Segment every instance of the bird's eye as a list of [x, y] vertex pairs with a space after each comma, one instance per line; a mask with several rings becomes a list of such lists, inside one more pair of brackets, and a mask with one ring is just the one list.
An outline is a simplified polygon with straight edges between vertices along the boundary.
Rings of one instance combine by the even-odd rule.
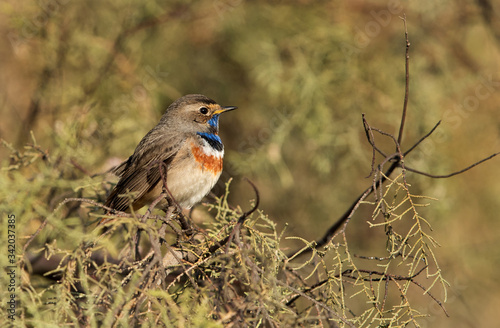
[[199, 110], [201, 114], [205, 115], [210, 111], [205, 107], [201, 107]]

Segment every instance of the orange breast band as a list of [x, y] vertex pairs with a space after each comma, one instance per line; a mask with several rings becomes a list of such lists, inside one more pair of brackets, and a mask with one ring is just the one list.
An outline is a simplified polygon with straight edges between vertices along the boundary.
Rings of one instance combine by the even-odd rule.
[[215, 175], [219, 174], [222, 170], [223, 162], [222, 157], [208, 154], [203, 150], [203, 148], [198, 146], [194, 144], [191, 144], [191, 150], [193, 155], [195, 159], [200, 165], [202, 169], [211, 172]]

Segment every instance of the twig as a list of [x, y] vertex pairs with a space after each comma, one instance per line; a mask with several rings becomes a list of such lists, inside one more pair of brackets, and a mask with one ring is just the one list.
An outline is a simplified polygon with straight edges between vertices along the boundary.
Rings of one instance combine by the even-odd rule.
[[23, 247], [23, 252], [25, 253], [28, 247], [34, 239], [43, 229], [47, 224], [48, 222], [48, 216], [37, 229], [30, 237], [27, 241]]
[[428, 291], [428, 290], [419, 283], [415, 281], [412, 280], [411, 282], [422, 289], [423, 290], [440, 306], [447, 317], [451, 317], [450, 316], [441, 301], [440, 301], [429, 292]]
[[[369, 260], [384, 261], [393, 259], [395, 256], [384, 257], [366, 256], [361, 255], [353, 254], [353, 258], [354, 257], [362, 259]], [[400, 253], [398, 254], [396, 254], [396, 256], [400, 256], [402, 254]]]
[[257, 188], [254, 183], [247, 178], [244, 179], [250, 184], [254, 191], [256, 196], [256, 200], [254, 206], [248, 211], [242, 214], [239, 218], [236, 224], [228, 237], [223, 241], [219, 243], [220, 247], [222, 247], [224, 242], [227, 242], [225, 252], [228, 253], [230, 246], [231, 243], [234, 237], [234, 236], [238, 234], [241, 227], [245, 221], [247, 217], [251, 215], [252, 213], [256, 211], [259, 205], [260, 201], [259, 193]]
[[392, 280], [399, 290], [402, 298], [405, 302], [406, 303], [405, 306], [407, 306], [409, 315], [414, 325], [418, 327], [418, 324], [417, 324], [412, 312], [412, 310], [410, 306], [410, 303], [405, 292], [403, 290], [399, 284], [394, 278], [390, 277], [391, 281]]
[[487, 161], [500, 154], [500, 152], [497, 152], [477, 162], [476, 162], [469, 166], [463, 169], [449, 174], [441, 175], [435, 175], [420, 171], [406, 166], [405, 169], [412, 172], [425, 176], [432, 178], [448, 178], [465, 172], [486, 161]]
[[126, 213], [125, 212], [117, 211], [115, 209], [105, 206], [98, 202], [91, 199], [83, 198], [66, 198], [57, 206], [59, 207], [69, 202], [70, 202], [74, 201], [87, 203], [104, 209], [110, 212], [119, 213], [121, 217], [121, 213], [125, 215], [123, 216], [130, 215]]
[[[161, 193], [151, 204], [148, 208], [144, 215], [140, 217], [140, 221], [141, 223], [145, 223], [150, 216], [150, 215], [152, 211], [161, 200], [165, 198], [166, 194], [165, 193]], [[134, 253], [133, 258], [135, 258], [135, 260], [139, 260], [140, 254], [139, 250], [140, 240], [140, 232], [144, 230], [139, 227], [138, 227], [132, 241], [133, 245]], [[154, 247], [157, 245], [152, 244], [152, 245], [156, 253], [157, 249]], [[150, 237], [151, 239], [151, 234]]]
[[151, 204], [141, 219], [141, 222], [146, 222], [147, 218], [149, 218], [150, 215], [153, 209], [157, 206], [159, 202], [167, 196], [167, 194], [165, 193], [161, 193]]
[[386, 280], [384, 288], [384, 296], [381, 308], [382, 312], [384, 311], [386, 302], [387, 301], [389, 282], [389, 280]]
[[404, 100], [402, 116], [397, 140], [397, 144], [401, 145], [406, 117], [408, 103], [409, 97], [409, 53], [410, 43], [408, 37], [408, 33], [406, 21], [406, 16], [404, 13], [402, 19], [403, 20], [405, 31], [406, 50], [405, 57], [405, 96]]
[[406, 151], [405, 151], [403, 155], [406, 157], [406, 155], [407, 155], [417, 147], [422, 142], [432, 134], [440, 124], [441, 123], [441, 119], [430, 131], [419, 140], [411, 147]]
[[72, 158], [71, 160], [70, 160], [74, 167], [76, 168], [86, 175], [90, 177], [93, 175], [86, 169], [77, 162], [76, 161], [76, 160]]
[[[320, 281], [309, 287], [303, 290], [303, 293], [306, 293], [311, 292], [320, 287], [324, 285], [330, 280], [326, 279], [323, 279], [325, 280]], [[299, 298], [303, 295], [299, 294], [291, 298], [285, 305], [289, 307]], [[300, 278], [302, 278], [301, 276]]]
[[212, 260], [212, 258], [211, 257], [207, 257], [193, 264], [189, 267], [188, 268], [183, 270], [180, 274], [175, 277], [166, 288], [165, 290], [169, 290], [176, 282], [180, 280], [180, 278], [184, 275], [186, 275], [191, 271]]
[[166, 272], [165, 268], [163, 264], [163, 259], [162, 252], [161, 252], [159, 240], [155, 237], [151, 229], [148, 229], [147, 233], [148, 233], [150, 240], [151, 246], [154, 251], [154, 256], [160, 270], [159, 274], [160, 282], [164, 281], [166, 277]]
[[363, 125], [367, 139], [370, 144], [372, 147], [372, 157], [371, 170], [369, 174], [366, 178], [369, 178], [375, 171], [375, 169], [376, 151], [380, 153], [382, 156], [387, 157], [387, 155], [375, 145], [375, 142], [373, 133], [371, 129], [371, 126], [367, 123], [364, 112], [363, 114], [362, 112], [362, 117]]

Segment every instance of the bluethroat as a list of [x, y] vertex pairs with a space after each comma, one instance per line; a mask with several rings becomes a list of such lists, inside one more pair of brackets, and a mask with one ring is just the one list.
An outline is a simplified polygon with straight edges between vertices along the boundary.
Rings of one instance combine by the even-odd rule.
[[119, 211], [129, 211], [129, 206], [136, 210], [155, 201], [164, 190], [164, 178], [170, 196], [163, 199], [157, 204], [159, 208], [164, 209], [176, 203], [182, 208], [190, 208], [208, 194], [220, 177], [223, 163], [224, 147], [218, 134], [219, 128], [219, 114], [238, 108], [233, 106], [222, 107], [213, 100], [203, 95], [197, 94], [191, 94], [179, 98], [169, 106], [157, 125], [140, 141], [133, 154], [124, 162], [117, 167], [112, 172], [121, 178], [107, 198], [106, 206]]

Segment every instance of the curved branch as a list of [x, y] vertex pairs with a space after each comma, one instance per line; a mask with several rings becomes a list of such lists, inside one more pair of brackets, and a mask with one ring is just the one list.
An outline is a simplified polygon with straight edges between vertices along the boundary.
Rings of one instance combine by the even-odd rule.
[[254, 206], [249, 210], [245, 212], [239, 217], [237, 222], [230, 234], [230, 235], [216, 243], [210, 247], [208, 253], [212, 254], [219, 249], [226, 245], [226, 249], [225, 252], [227, 253], [229, 249], [229, 245], [230, 245], [235, 235], [239, 230], [241, 226], [249, 216], [257, 210], [260, 203], [260, 196], [257, 188], [254, 183], [247, 178], [243, 178], [251, 185], [254, 191], [256, 196], [256, 200]]
[[479, 161], [474, 163], [463, 169], [458, 171], [443, 175], [436, 175], [424, 172], [405, 166], [405, 169], [409, 171], [413, 172], [417, 174], [432, 178], [448, 178], [465, 172], [484, 162], [489, 160], [500, 154], [500, 152], [497, 152]]

